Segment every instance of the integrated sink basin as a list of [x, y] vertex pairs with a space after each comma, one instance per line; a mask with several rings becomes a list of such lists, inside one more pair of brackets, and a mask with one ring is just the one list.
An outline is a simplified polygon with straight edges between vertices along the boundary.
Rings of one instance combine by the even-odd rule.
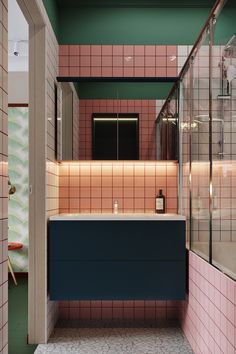
[[89, 221], [89, 220], [93, 221], [106, 220], [110, 221], [111, 220], [118, 221], [116, 220], [135, 221], [149, 221], [147, 220], [154, 221], [185, 221], [186, 217], [178, 214], [174, 214], [168, 213], [164, 214], [146, 213], [120, 213], [116, 214], [108, 213], [96, 213], [92, 214], [80, 213], [72, 213], [68, 214], [60, 214], [50, 217], [50, 221], [64, 221], [69, 220], [67, 221], [85, 220]]

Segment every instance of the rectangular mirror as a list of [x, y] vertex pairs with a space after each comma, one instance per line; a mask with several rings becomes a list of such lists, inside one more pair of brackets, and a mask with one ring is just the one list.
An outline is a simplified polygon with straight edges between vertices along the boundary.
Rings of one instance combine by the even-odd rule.
[[94, 113], [92, 117], [93, 121], [92, 125], [93, 129], [93, 155], [92, 153], [93, 160], [139, 160], [139, 114], [105, 113]]
[[135, 83], [125, 82], [114, 83], [110, 82], [60, 82], [57, 87], [57, 114], [57, 160], [177, 160], [178, 142], [178, 119], [160, 119], [159, 114], [165, 99], [160, 99], [160, 84], [156, 83], [139, 82]]

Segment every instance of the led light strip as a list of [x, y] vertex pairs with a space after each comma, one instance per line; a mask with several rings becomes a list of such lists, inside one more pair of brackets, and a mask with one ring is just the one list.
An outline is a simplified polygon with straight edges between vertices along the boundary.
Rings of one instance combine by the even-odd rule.
[[138, 121], [138, 118], [94, 118], [94, 121], [105, 121], [103, 122], [108, 121], [118, 121], [116, 120], [121, 121]]

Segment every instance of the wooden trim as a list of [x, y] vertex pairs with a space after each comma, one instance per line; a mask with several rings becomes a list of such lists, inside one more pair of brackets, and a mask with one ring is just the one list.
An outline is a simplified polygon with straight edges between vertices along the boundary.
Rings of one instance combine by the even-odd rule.
[[29, 344], [47, 343], [47, 250], [47, 232], [46, 209], [46, 121], [46, 20], [44, 16], [42, 0], [17, 0], [20, 7], [29, 25], [29, 183], [30, 187], [29, 200], [29, 264], [28, 309], [28, 324]]

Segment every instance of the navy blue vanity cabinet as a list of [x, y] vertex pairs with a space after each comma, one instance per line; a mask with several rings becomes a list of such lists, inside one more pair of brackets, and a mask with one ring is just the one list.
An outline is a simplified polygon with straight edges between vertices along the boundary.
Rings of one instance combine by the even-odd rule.
[[49, 222], [49, 291], [51, 300], [123, 300], [134, 299], [178, 300], [185, 299], [186, 266], [185, 255], [185, 221], [113, 220], [54, 220]]

